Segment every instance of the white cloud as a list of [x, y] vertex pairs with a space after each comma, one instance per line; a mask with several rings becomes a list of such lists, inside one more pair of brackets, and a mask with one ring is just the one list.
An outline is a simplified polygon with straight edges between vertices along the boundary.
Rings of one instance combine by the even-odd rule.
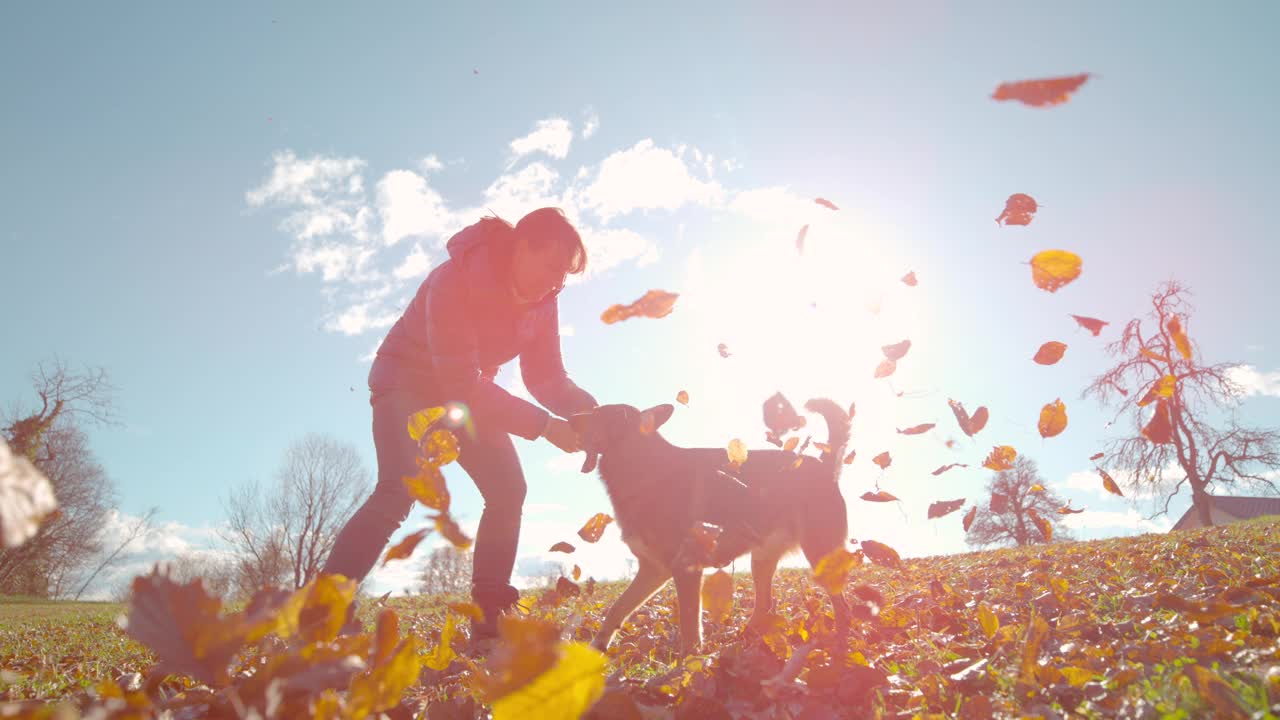
[[1239, 397], [1262, 396], [1280, 397], [1280, 371], [1263, 372], [1251, 365], [1239, 365], [1228, 369], [1227, 374], [1229, 379], [1240, 387]]
[[388, 327], [396, 322], [399, 313], [391, 312], [377, 312], [375, 302], [368, 302], [351, 306], [325, 324], [326, 329], [350, 336], [359, 335], [369, 330]]
[[398, 280], [423, 279], [433, 264], [430, 256], [420, 244], [416, 244], [400, 265], [396, 267], [392, 274]]
[[613, 153], [602, 162], [594, 180], [581, 194], [583, 206], [592, 209], [604, 224], [616, 216], [640, 209], [662, 209], [675, 210], [687, 204], [716, 205], [722, 201], [725, 192], [718, 182], [699, 180], [691, 175], [679, 149], [675, 152], [665, 148], [656, 147], [652, 139], [644, 139], [629, 149]]
[[599, 116], [592, 110], [588, 109], [586, 112], [586, 118], [582, 132], [582, 137], [585, 139], [589, 138], [599, 129]]
[[378, 206], [383, 225], [382, 238], [386, 246], [394, 245], [406, 237], [419, 237], [439, 235], [456, 223], [439, 193], [428, 185], [425, 178], [409, 170], [396, 170], [388, 173], [378, 182]]
[[533, 131], [528, 135], [512, 140], [509, 147], [516, 158], [535, 152], [542, 152], [557, 159], [563, 159], [567, 156], [573, 135], [569, 121], [563, 118], [551, 118], [537, 122]]
[[438, 171], [443, 169], [444, 165], [435, 154], [427, 155], [420, 163], [420, 166], [424, 173], [428, 173]]
[[1144, 532], [1168, 532], [1174, 523], [1165, 515], [1151, 521], [1135, 510], [1130, 509], [1124, 512], [1087, 510], [1083, 512], [1066, 516], [1063, 521], [1066, 526], [1073, 529], [1090, 529], [1121, 528]]
[[540, 207], [563, 205], [563, 197], [555, 190], [559, 177], [557, 172], [543, 163], [533, 162], [514, 173], [507, 173], [500, 176], [484, 190], [484, 206], [514, 224], [526, 213]]
[[[229, 560], [234, 556], [219, 536], [217, 527], [208, 526], [190, 526], [174, 521], [153, 522], [149, 530], [129, 543], [112, 567], [105, 569], [86, 590], [81, 599], [98, 600], [108, 599], [135, 576], [148, 573], [155, 564], [172, 560], [184, 555], [196, 555]], [[104, 547], [111, 551], [126, 539], [139, 520], [139, 516], [110, 510], [102, 528], [100, 538]]]
[[812, 199], [802, 198], [784, 187], [767, 187], [737, 192], [729, 204], [730, 209], [743, 215], [756, 222], [796, 227], [805, 224], [814, 214], [813, 210], [814, 204]]
[[365, 165], [362, 159], [317, 156], [300, 160], [291, 149], [273, 154], [273, 169], [270, 177], [258, 187], [246, 193], [246, 199], [250, 206], [257, 207], [269, 204], [314, 206], [323, 205], [332, 194], [342, 192], [355, 195], [360, 194], [362, 186], [358, 175]]
[[629, 229], [610, 229], [598, 230], [586, 227], [579, 227], [588, 255], [587, 272], [581, 276], [570, 276], [569, 283], [580, 282], [628, 262], [633, 262], [639, 266], [645, 266], [657, 260], [660, 255], [660, 249], [655, 242]]

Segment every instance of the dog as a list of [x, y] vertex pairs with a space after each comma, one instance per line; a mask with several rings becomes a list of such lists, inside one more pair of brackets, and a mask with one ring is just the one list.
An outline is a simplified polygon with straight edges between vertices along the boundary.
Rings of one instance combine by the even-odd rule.
[[[681, 646], [686, 653], [696, 653], [702, 644], [701, 587], [703, 566], [722, 567], [750, 551], [755, 598], [750, 627], [773, 610], [773, 577], [780, 558], [799, 547], [812, 567], [847, 540], [848, 530], [846, 505], [838, 487], [843, 455], [850, 439], [850, 418], [833, 400], [820, 398], [808, 401], [805, 408], [824, 417], [829, 431], [828, 449], [820, 459], [781, 450], [751, 450], [741, 467], [732, 467], [724, 448], [681, 448], [670, 443], [657, 431], [671, 416], [675, 408], [668, 403], [643, 410], [624, 404], [605, 405], [569, 418], [587, 455], [581, 471], [588, 474], [598, 467], [624, 541], [638, 560], [637, 572], [630, 585], [608, 611], [592, 644], [604, 652], [625, 620], [672, 578], [678, 599]], [[723, 528], [711, 557], [692, 562], [698, 544], [690, 538], [704, 522]], [[830, 595], [838, 632], [846, 633], [850, 623], [850, 606], [841, 594]]]

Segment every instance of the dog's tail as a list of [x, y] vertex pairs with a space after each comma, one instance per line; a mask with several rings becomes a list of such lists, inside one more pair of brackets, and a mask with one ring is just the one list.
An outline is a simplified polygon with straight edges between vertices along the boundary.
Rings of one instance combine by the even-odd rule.
[[828, 426], [829, 434], [828, 444], [831, 453], [825, 459], [830, 469], [833, 483], [838, 481], [843, 467], [843, 459], [851, 437], [851, 420], [847, 412], [831, 399], [825, 398], [815, 398], [809, 400], [805, 405], [805, 409], [823, 416]]

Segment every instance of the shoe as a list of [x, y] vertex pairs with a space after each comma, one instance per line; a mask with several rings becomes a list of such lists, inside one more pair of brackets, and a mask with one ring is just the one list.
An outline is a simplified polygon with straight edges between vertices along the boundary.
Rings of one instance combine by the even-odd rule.
[[472, 595], [473, 600], [480, 608], [484, 614], [483, 620], [472, 620], [470, 636], [473, 644], [483, 641], [496, 640], [498, 636], [497, 627], [498, 616], [512, 611], [518, 606], [519, 598], [519, 592], [513, 587], [508, 585], [492, 590], [484, 590], [473, 588]]

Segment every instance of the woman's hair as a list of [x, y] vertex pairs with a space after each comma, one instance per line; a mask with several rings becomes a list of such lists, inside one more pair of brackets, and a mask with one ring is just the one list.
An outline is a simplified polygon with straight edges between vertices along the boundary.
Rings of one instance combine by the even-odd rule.
[[559, 207], [545, 207], [530, 212], [521, 218], [515, 226], [516, 231], [525, 238], [531, 248], [540, 251], [550, 242], [569, 243], [573, 244], [573, 253], [566, 271], [569, 274], [579, 274], [585, 271], [587, 262], [587, 255], [585, 246], [580, 235]]

